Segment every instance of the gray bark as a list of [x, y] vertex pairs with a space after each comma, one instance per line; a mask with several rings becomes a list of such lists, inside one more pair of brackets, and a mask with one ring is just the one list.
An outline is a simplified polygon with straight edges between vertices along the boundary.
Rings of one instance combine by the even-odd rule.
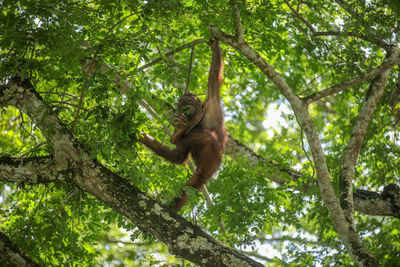
[[354, 210], [367, 214], [372, 215], [387, 216], [391, 216], [395, 217], [400, 218], [400, 186], [393, 184], [388, 184], [381, 193], [364, 190], [357, 189], [354, 193]]

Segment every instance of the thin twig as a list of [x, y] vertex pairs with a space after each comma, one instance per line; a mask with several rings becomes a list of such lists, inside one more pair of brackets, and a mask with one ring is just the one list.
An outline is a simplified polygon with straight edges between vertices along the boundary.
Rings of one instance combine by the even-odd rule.
[[[141, 21], [142, 25], [146, 25], [143, 19], [142, 18], [134, 8], [128, 3], [124, 0], [123, 1], [128, 7], [138, 18]], [[148, 30], [155, 40], [160, 41], [153, 32], [150, 27], [147, 27]], [[160, 55], [161, 58], [165, 59], [165, 58], [162, 54], [160, 50], [159, 46], [156, 46], [157, 50]]]
[[[183, 45], [171, 51], [166, 53], [165, 56], [157, 58], [151, 62], [142, 66], [142, 67], [138, 68], [137, 72], [141, 72], [147, 68], [152, 66], [163, 60], [163, 59], [183, 50], [183, 49], [190, 48], [198, 44], [205, 43], [207, 42], [203, 39], [198, 39]], [[132, 88], [132, 83], [126, 80], [121, 81], [121, 75], [117, 72], [113, 70], [115, 74], [115, 76], [113, 80], [112, 81], [122, 87], [121, 93], [123, 94], [125, 93]], [[107, 72], [108, 70], [112, 70], [111, 66], [107, 65], [108, 64], [104, 64], [101, 66], [101, 70], [103, 74]]]
[[22, 112], [19, 110], [18, 110], [20, 114], [21, 121], [20, 125], [23, 130], [34, 140], [36, 140], [36, 138], [31, 132], [27, 132], [29, 131], [24, 127], [25, 120], [24, 122], [23, 112]]
[[151, 173], [148, 168], [147, 166], [142, 160], [140, 156], [137, 152], [138, 151], [135, 151], [136, 155], [139, 159], [139, 160], [144, 167], [148, 175], [150, 182], [153, 186], [156, 193], [157, 196], [159, 193], [150, 175]]
[[193, 63], [194, 51], [195, 46], [192, 46], [190, 58], [188, 74], [187, 85], [186, 83], [185, 93], [188, 93], [189, 86], [191, 78], [192, 67]]
[[76, 95], [68, 94], [70, 93], [60, 92], [54, 92], [46, 91], [37, 92], [40, 94], [54, 94], [63, 96], [65, 95], [70, 97], [73, 98], [77, 99], [78, 97]]
[[122, 22], [128, 18], [134, 15], [134, 13], [129, 14], [131, 15], [126, 16], [120, 20], [115, 23], [108, 31], [106, 34], [107, 37], [115, 27]]
[[[89, 74], [89, 70], [87, 70], [85, 74], [84, 82], [81, 89], [80, 97], [79, 102], [75, 116], [70, 129], [70, 134], [72, 134], [75, 126], [79, 117], [80, 110], [82, 106], [83, 100], [84, 92], [86, 88], [88, 78]], [[94, 58], [95, 60], [95, 57]]]
[[[30, 60], [31, 61], [32, 61], [34, 56], [35, 48], [33, 44], [31, 55]], [[31, 80], [33, 76], [33, 68], [30, 68], [29, 75], [29, 80]]]
[[[203, 185], [200, 189], [206, 202], [209, 207], [214, 205], [214, 204], [211, 198], [207, 188], [206, 185]], [[218, 215], [214, 214], [213, 214], [219, 226], [222, 233], [226, 233], [225, 225], [223, 221]]]
[[[199, 44], [207, 42], [203, 39], [197, 39], [189, 43], [183, 45], [169, 52], [165, 53], [165, 57], [168, 57], [184, 49], [194, 47], [192, 46]], [[149, 67], [154, 65], [163, 60], [164, 57], [159, 57], [157, 58], [151, 62], [148, 63], [140, 67], [137, 71], [140, 72]]]
[[[248, 251], [240, 250], [240, 253], [242, 253], [248, 256], [254, 257], [259, 259], [270, 263], [275, 263], [275, 265], [277, 260], [274, 258], [272, 259], [260, 254], [255, 251]], [[280, 260], [278, 261], [282, 261], [282, 262], [284, 261]]]
[[332, 31], [327, 31], [325, 32], [314, 32], [313, 34], [316, 36], [349, 36], [359, 38], [365, 41], [381, 46], [382, 45], [378, 42], [367, 37], [366, 35], [358, 34], [351, 32]]
[[[64, 104], [78, 108], [79, 106], [75, 104], [70, 103], [66, 101], [51, 101], [51, 103], [55, 103], [63, 105]], [[85, 111], [89, 111], [88, 109], [81, 107], [81, 109]]]
[[[153, 118], [155, 118], [159, 119], [159, 116], [157, 112], [148, 104], [146, 100], [142, 99], [137, 102], [143, 107], [151, 114]], [[169, 131], [169, 127], [163, 124], [162, 126], [168, 135], [170, 136], [173, 134]]]
[[47, 143], [45, 142], [44, 142], [37, 144], [37, 145], [23, 154], [18, 157], [21, 158], [25, 156], [29, 153], [30, 153], [34, 150]]
[[[379, 37], [377, 36], [376, 32], [372, 32], [372, 30], [364, 26], [370, 33], [372, 35], [376, 38], [373, 40], [365, 35], [353, 33], [353, 32], [328, 31], [324, 32], [320, 32], [315, 29], [310, 22], [309, 22], [296, 10], [289, 4], [287, 0], [284, 0], [284, 1], [291, 11], [310, 29], [314, 36], [350, 36], [362, 39], [366, 41], [377, 45], [382, 47], [386, 49], [390, 46], [389, 45]], [[355, 12], [350, 9], [344, 2], [345, 1], [338, 0], [339, 4], [344, 7], [351, 14], [355, 17], [359, 17], [355, 15]]]
[[60, 207], [59, 207], [58, 211], [50, 220], [51, 223], [61, 212], [72, 197], [75, 193], [79, 191], [79, 189], [77, 188], [72, 189], [68, 194], [67, 192], [67, 195], [63, 198], [62, 202], [63, 200], [63, 205]]
[[315, 176], [315, 167], [314, 163], [309, 156], [305, 148], [304, 143], [304, 131], [296, 115], [295, 116], [296, 120], [300, 127], [301, 131], [301, 141], [302, 149], [306, 156], [312, 167], [313, 172], [312, 177], [313, 179]]
[[[170, 118], [172, 119], [170, 120], [168, 125], [165, 129], [164, 134], [161, 140], [162, 145], [164, 142], [164, 140], [166, 136], [169, 132], [169, 127], [172, 125], [174, 118]], [[170, 133], [169, 136], [171, 136]], [[164, 123], [163, 126], [164, 128]]]
[[312, 79], [305, 85], [306, 87], [306, 89], [302, 91], [299, 95], [303, 95], [303, 93], [305, 93], [309, 91], [310, 89], [311, 84], [317, 79], [321, 77], [331, 70], [332, 69], [328, 68], [324, 72], [317, 75]]
[[46, 186], [46, 190], [42, 195], [36, 207], [35, 208], [34, 212], [28, 217], [30, 217], [28, 225], [28, 227], [26, 227], [25, 234], [27, 234], [28, 230], [31, 229], [32, 229], [32, 225], [34, 218], [36, 215], [39, 209], [39, 207], [43, 199], [48, 193], [50, 187], [48, 186]]
[[314, 28], [311, 24], [312, 23], [310, 23], [300, 15], [300, 13], [296, 10], [289, 4], [287, 0], [284, 0], [284, 1], [289, 8], [296, 16], [297, 17], [310, 29], [313, 34], [316, 34], [316, 30]]

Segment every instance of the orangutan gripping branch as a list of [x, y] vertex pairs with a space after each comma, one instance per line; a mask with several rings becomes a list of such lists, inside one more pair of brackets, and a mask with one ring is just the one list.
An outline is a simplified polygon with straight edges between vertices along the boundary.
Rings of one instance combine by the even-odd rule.
[[[158, 142], [149, 135], [145, 134], [138, 140], [159, 155], [167, 160], [177, 164], [181, 164], [185, 162], [190, 151], [196, 165], [196, 171], [186, 185], [191, 186], [196, 189], [200, 189], [211, 177], [218, 169], [222, 160], [222, 153], [225, 147], [227, 136], [224, 124], [222, 108], [220, 102], [220, 89], [223, 79], [223, 64], [222, 53], [218, 41], [211, 40], [208, 44], [211, 48], [212, 52], [212, 57], [208, 81], [208, 92], [207, 97], [204, 103], [193, 94], [187, 93], [180, 98], [178, 105], [178, 111], [174, 120], [173, 125], [175, 129], [170, 141], [176, 146], [174, 150]], [[174, 208], [180, 210], [187, 200], [186, 192], [182, 192], [181, 196], [174, 198]]]

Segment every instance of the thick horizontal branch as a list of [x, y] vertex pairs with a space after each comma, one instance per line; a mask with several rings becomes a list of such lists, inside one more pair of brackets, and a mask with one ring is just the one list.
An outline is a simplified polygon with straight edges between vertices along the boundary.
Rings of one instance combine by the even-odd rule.
[[30, 266], [35, 267], [39, 267], [40, 265], [38, 264], [30, 258], [19, 248], [0, 230], [0, 263], [2, 263], [6, 266], [26, 267]]
[[393, 184], [388, 184], [381, 193], [373, 192], [365, 190], [355, 190], [354, 195], [354, 208], [356, 211], [371, 215], [388, 216], [392, 216], [400, 218], [400, 186]]
[[52, 157], [48, 156], [41, 157], [14, 158], [8, 157], [0, 157], [0, 181], [5, 182], [15, 183], [32, 184], [45, 184], [56, 181], [64, 181], [73, 179], [74, 171], [70, 169], [60, 171]]
[[360, 83], [374, 78], [383, 72], [391, 68], [400, 63], [400, 56], [395, 58], [391, 58], [386, 60], [378, 67], [365, 74], [361, 75], [357, 77], [341, 83], [325, 89], [304, 98], [303, 97], [303, 102], [307, 105], [318, 100], [327, 96], [332, 95], [356, 85], [360, 84]]
[[[154, 200], [124, 179], [106, 168], [96, 161], [91, 159], [89, 155], [76, 140], [68, 132], [66, 128], [60, 121], [48, 105], [47, 106], [28, 80], [21, 81], [14, 78], [9, 85], [0, 87], [0, 103], [15, 106], [24, 112], [36, 124], [55, 151], [53, 159], [55, 169], [44, 177], [48, 177], [52, 174], [59, 178], [61, 176], [53, 173], [57, 171], [63, 173], [71, 169], [74, 173], [67, 181], [75, 184], [78, 188], [91, 194], [131, 220], [139, 229], [150, 234], [167, 245], [171, 253], [191, 261], [197, 265], [214, 266], [262, 266], [261, 264], [222, 244], [203, 231], [199, 227], [195, 226], [168, 208]], [[29, 180], [29, 178], [19, 178], [19, 180]]]

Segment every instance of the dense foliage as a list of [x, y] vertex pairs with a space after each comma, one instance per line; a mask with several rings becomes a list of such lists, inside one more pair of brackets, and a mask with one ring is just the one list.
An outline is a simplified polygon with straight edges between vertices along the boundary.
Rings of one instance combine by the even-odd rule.
[[[139, 132], [146, 132], [169, 145], [168, 131], [175, 103], [183, 93], [188, 80], [191, 48], [195, 47], [189, 90], [204, 99], [211, 53], [206, 41], [217, 34], [210, 32], [210, 24], [230, 35], [235, 35], [239, 24], [235, 17], [235, 6], [239, 10], [245, 43], [275, 70], [297, 96], [303, 99], [327, 88], [370, 72], [392, 55], [398, 60], [400, 6], [395, 0], [375, 1], [284, 1], [277, 0], [253, 1], [197, 1], [175, 0], [141, 1], [126, 0], [60, 1], [28, 1], [0, 0], [0, 76], [2, 85], [6, 85], [16, 76], [29, 79], [36, 90], [90, 155], [108, 168], [162, 203], [168, 203], [192, 174], [187, 166], [176, 166], [161, 159], [136, 142]], [[218, 239], [263, 263], [278, 267], [286, 263], [295, 266], [355, 266], [356, 261], [332, 219], [336, 216], [327, 206], [317, 182], [322, 177], [318, 171], [319, 162], [300, 114], [293, 112], [293, 104], [274, 81], [240, 49], [220, 37], [225, 63], [225, 79], [222, 94], [227, 130], [231, 138], [218, 175], [207, 186], [214, 205], [209, 206], [200, 193], [189, 189], [190, 200], [180, 214]], [[104, 203], [70, 183], [20, 184], [7, 182], [0, 174], [0, 229], [26, 254], [41, 265], [116, 266], [163, 266], [184, 264], [169, 253], [165, 246]], [[400, 87], [398, 62], [389, 68], [382, 95], [373, 112], [360, 148], [350, 186], [356, 194], [380, 192], [389, 184], [400, 184]], [[310, 100], [308, 108], [321, 144], [333, 189], [338, 199], [343, 191], [344, 159], [349, 141], [354, 134], [359, 116], [373, 88], [376, 75], [321, 98]], [[348, 210], [354, 215], [355, 231], [373, 257], [384, 266], [395, 266], [400, 260], [400, 224], [398, 211], [388, 214], [367, 212], [356, 205]], [[18, 108], [0, 103], [0, 157], [24, 157], [52, 155], [55, 151], [33, 121]], [[243, 148], [242, 153], [230, 148], [234, 146]], [[220, 219], [224, 223], [225, 231], [221, 229]], [[342, 206], [346, 215], [347, 206]]]

